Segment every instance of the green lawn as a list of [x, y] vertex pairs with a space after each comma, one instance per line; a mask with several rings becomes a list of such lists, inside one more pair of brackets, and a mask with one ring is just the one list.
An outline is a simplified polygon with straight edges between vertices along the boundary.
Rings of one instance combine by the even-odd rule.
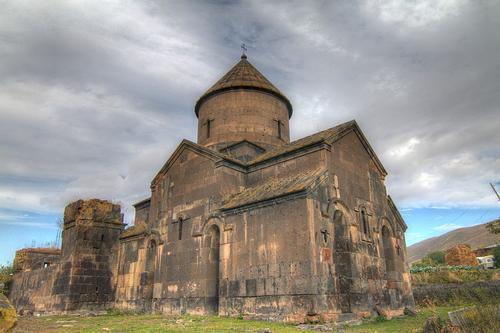
[[[259, 321], [250, 321], [232, 318], [196, 316], [167, 317], [160, 315], [109, 314], [100, 316], [88, 317], [66, 316], [32, 317], [21, 317], [14, 331], [15, 333], [26, 332], [49, 333], [76, 332], [198, 332], [257, 332], [268, 327], [273, 333], [286, 332], [314, 332], [299, 329], [292, 325]], [[428, 309], [422, 309], [417, 316], [396, 318], [392, 320], [368, 322], [361, 325], [346, 328], [346, 332], [378, 332], [382, 333], [399, 332], [410, 332], [417, 328], [421, 328], [426, 319], [432, 312]], [[458, 307], [437, 307], [437, 313], [445, 319], [448, 312]]]

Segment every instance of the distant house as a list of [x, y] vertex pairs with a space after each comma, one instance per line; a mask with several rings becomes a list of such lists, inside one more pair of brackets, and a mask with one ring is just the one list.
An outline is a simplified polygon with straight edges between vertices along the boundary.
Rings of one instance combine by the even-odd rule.
[[473, 251], [477, 258], [478, 257], [482, 257], [487, 256], [492, 254], [492, 250], [497, 247], [500, 247], [500, 243], [491, 245], [481, 248], [479, 248]]
[[481, 257], [477, 257], [477, 259], [480, 265], [481, 266], [486, 269], [493, 269], [495, 266], [495, 260], [493, 255], [486, 255], [488, 256]]

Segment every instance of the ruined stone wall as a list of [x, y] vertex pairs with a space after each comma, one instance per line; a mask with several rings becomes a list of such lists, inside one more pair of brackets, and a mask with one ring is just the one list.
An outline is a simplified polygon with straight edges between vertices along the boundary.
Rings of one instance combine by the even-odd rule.
[[47, 268], [21, 272], [14, 275], [10, 288], [9, 298], [19, 314], [39, 312], [46, 312], [52, 310], [64, 310], [64, 305], [57, 295], [53, 293], [54, 284], [56, 277], [62, 272], [61, 264], [57, 263]]
[[48, 267], [56, 263], [60, 260], [61, 250], [56, 248], [27, 248], [16, 251], [14, 262], [14, 269], [17, 271], [28, 271]]
[[102, 310], [111, 306], [114, 300], [115, 266], [118, 261], [115, 256], [118, 237], [123, 228], [122, 219], [119, 206], [102, 200], [80, 200], [67, 206], [65, 212], [62, 254], [61, 260], [57, 263], [48, 267], [15, 274], [10, 297], [17, 309], [21, 311], [55, 313], [82, 310]]
[[143, 235], [120, 241], [120, 260], [118, 266], [118, 276], [116, 290], [116, 306], [121, 309], [130, 309], [145, 310], [151, 304], [151, 297], [147, 298], [144, 288], [147, 281], [141, 280], [141, 274], [145, 272], [145, 250], [144, 246], [145, 242], [145, 236]]

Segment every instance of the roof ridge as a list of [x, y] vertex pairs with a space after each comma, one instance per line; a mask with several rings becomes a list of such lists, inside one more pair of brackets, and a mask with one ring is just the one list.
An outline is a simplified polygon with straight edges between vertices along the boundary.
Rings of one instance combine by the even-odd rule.
[[[313, 144], [330, 138], [335, 135], [337, 131], [340, 133], [345, 130], [356, 124], [356, 120], [352, 120], [340, 124], [335, 126], [313, 134], [306, 136], [270, 150], [264, 153], [257, 156], [252, 160], [249, 161], [248, 164], [252, 164], [266, 160], [273, 157], [278, 156], [284, 153], [293, 151], [302, 147], [305, 145]], [[311, 141], [308, 144], [307, 141]]]

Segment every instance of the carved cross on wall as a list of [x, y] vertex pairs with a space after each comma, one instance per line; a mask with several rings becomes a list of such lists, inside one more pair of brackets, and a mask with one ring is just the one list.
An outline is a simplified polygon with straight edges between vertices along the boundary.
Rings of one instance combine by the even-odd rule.
[[176, 224], [178, 224], [178, 240], [182, 240], [183, 226], [184, 222], [188, 219], [187, 218], [179, 217], [179, 218], [171, 223]]
[[327, 229], [322, 229], [320, 232], [322, 233], [324, 242], [327, 243], [328, 241], [328, 239], [329, 233]]

